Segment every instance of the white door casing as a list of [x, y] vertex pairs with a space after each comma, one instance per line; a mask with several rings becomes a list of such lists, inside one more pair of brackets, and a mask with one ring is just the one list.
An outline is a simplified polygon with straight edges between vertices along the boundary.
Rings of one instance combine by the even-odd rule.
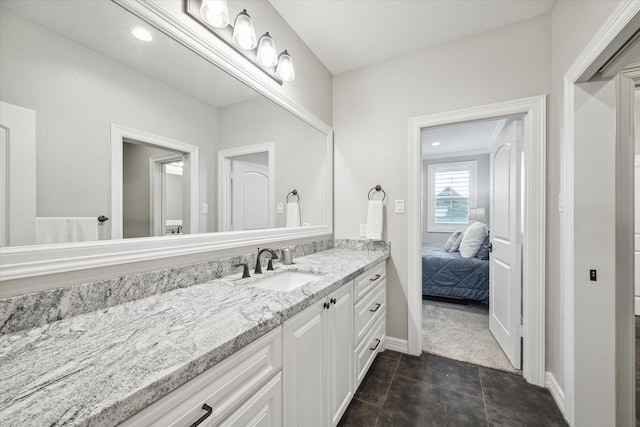
[[0, 138], [2, 142], [3, 160], [0, 164], [2, 177], [0, 184], [3, 188], [0, 197], [4, 198], [0, 205], [0, 211], [3, 240], [0, 246], [14, 246], [33, 245], [36, 241], [35, 235], [36, 205], [36, 112], [32, 110], [4, 102], [0, 102]]
[[636, 155], [634, 168], [635, 186], [634, 190], [635, 192], [635, 203], [634, 214], [635, 218], [634, 247], [635, 283], [635, 315], [640, 315], [640, 155]]
[[[525, 164], [523, 168], [523, 234], [522, 293], [523, 335], [523, 376], [530, 383], [541, 386], [548, 382], [545, 377], [545, 300], [546, 178], [546, 95], [501, 102], [412, 118], [409, 121], [409, 201], [408, 262], [409, 278], [407, 286], [408, 306], [408, 334], [407, 349], [410, 354], [419, 355], [422, 349], [421, 254], [422, 205], [421, 200], [421, 130], [430, 127], [470, 121], [524, 115], [524, 134], [523, 147], [525, 154]], [[387, 338], [388, 342], [395, 342], [394, 338]]]
[[111, 239], [123, 239], [123, 145], [125, 141], [141, 143], [159, 148], [182, 153], [183, 159], [183, 194], [188, 195], [188, 201], [183, 206], [183, 233], [199, 233], [199, 227], [199, 151], [199, 147], [194, 145], [114, 124], [111, 125]]
[[230, 205], [233, 206], [231, 218], [232, 222], [229, 226], [229, 231], [246, 230], [265, 229], [269, 227], [269, 183], [270, 179], [268, 166], [245, 161], [239, 158], [233, 158], [231, 161], [231, 174], [230, 178], [233, 182], [232, 189], [230, 193], [231, 198]]
[[503, 130], [490, 145], [490, 206], [491, 218], [490, 223], [492, 250], [490, 257], [489, 289], [490, 299], [489, 328], [513, 366], [517, 369], [521, 369], [521, 271], [520, 182], [520, 147], [522, 138], [522, 118], [509, 119]]

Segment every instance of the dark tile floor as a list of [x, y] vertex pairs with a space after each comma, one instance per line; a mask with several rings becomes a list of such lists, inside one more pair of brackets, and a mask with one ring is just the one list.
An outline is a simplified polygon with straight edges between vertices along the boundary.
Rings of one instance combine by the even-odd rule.
[[529, 384], [520, 376], [461, 362], [424, 353], [419, 357], [409, 356], [386, 350], [377, 357], [340, 422], [340, 426], [532, 426], [567, 426], [549, 391]]

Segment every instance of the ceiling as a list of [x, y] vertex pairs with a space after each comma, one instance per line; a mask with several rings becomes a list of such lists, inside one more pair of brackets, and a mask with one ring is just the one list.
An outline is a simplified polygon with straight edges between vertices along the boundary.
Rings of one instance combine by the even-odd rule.
[[[217, 108], [254, 98], [259, 94], [222, 70], [110, 1], [42, 1], [0, 0], [0, 8], [6, 9], [61, 36], [135, 69], [205, 102]], [[136, 39], [130, 34], [129, 29], [138, 26], [146, 28], [153, 34], [154, 39], [147, 43]]]
[[[503, 119], [489, 120], [467, 122], [422, 129], [421, 134], [422, 153], [423, 158], [436, 157], [442, 157], [446, 155], [459, 155], [465, 153], [472, 153], [489, 152], [488, 146], [498, 126], [502, 125]], [[432, 145], [435, 141], [441, 144], [436, 146]]]
[[373, 1], [351, 0], [304, 0], [269, 0], [273, 6], [328, 69], [333, 74], [337, 74], [390, 59], [535, 17], [550, 12], [555, 4], [555, 0], [405, 0], [379, 0]]

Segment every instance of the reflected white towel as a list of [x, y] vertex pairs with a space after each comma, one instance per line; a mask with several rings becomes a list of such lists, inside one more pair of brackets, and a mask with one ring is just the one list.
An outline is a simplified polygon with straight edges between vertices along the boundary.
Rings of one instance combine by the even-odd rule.
[[286, 226], [288, 228], [300, 227], [300, 218], [299, 203], [295, 202], [287, 203]]
[[98, 241], [98, 222], [97, 217], [36, 217], [36, 244], [44, 244], [88, 241]]
[[383, 204], [381, 200], [370, 200], [368, 203], [367, 222], [366, 227], [366, 237], [371, 240], [382, 240], [383, 228]]

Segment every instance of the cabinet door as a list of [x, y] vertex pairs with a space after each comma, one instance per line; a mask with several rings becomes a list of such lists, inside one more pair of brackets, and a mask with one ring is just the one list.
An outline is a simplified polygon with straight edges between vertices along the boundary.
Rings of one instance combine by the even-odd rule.
[[278, 427], [282, 425], [282, 397], [281, 374], [279, 373], [252, 396], [227, 419], [219, 427]]
[[293, 427], [302, 426], [325, 426], [326, 407], [324, 398], [325, 382], [326, 350], [323, 342], [325, 335], [325, 312], [329, 311], [324, 308], [325, 299], [308, 308], [284, 323], [283, 385], [284, 389], [284, 425]]
[[345, 285], [329, 296], [330, 309], [326, 311], [327, 326], [326, 330], [327, 336], [327, 376], [328, 380], [327, 387], [327, 396], [330, 425], [336, 426], [348, 406], [353, 394], [353, 365], [352, 361], [353, 353], [353, 286]]

